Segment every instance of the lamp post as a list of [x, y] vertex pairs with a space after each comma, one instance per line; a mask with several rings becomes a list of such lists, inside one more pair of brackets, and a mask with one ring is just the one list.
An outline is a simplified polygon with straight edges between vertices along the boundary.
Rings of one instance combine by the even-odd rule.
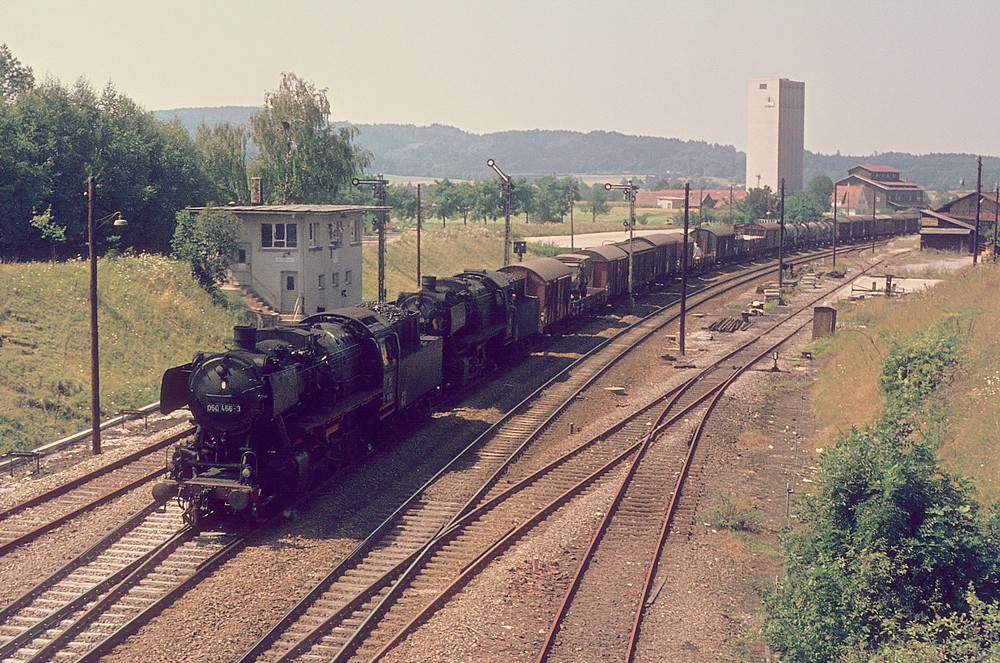
[[501, 194], [504, 211], [505, 220], [504, 239], [504, 252], [503, 265], [506, 266], [510, 264], [511, 235], [511, 222], [512, 194], [514, 186], [509, 176], [497, 165], [493, 159], [487, 159], [487, 166], [494, 170], [501, 179]]
[[385, 279], [385, 231], [387, 210], [385, 210], [386, 200], [386, 181], [380, 173], [375, 179], [362, 179], [354, 178], [351, 183], [355, 186], [364, 185], [371, 185], [374, 199], [379, 206], [383, 208], [379, 213], [375, 223], [378, 235], [378, 303], [384, 303], [386, 298]]
[[627, 292], [627, 300], [628, 312], [632, 312], [634, 304], [633, 279], [633, 248], [635, 217], [635, 208], [636, 194], [638, 186], [633, 183], [633, 179], [629, 178], [626, 185], [619, 184], [605, 183], [605, 190], [622, 190], [624, 199], [629, 202], [629, 219], [622, 224], [628, 229], [629, 233], [628, 269]]
[[96, 455], [101, 454], [100, 403], [99, 355], [98, 336], [98, 304], [97, 269], [96, 232], [100, 224], [113, 219], [113, 226], [127, 226], [127, 221], [121, 217], [121, 212], [116, 212], [99, 220], [94, 220], [95, 183], [93, 175], [87, 181], [88, 213], [88, 247], [90, 272], [89, 287], [90, 330], [91, 380], [91, 413], [92, 435], [92, 453]]

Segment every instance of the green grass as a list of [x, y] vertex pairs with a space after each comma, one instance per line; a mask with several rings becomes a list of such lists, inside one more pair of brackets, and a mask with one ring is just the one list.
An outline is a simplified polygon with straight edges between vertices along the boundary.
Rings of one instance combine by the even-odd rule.
[[944, 319], [953, 319], [960, 330], [962, 359], [955, 377], [941, 397], [946, 413], [947, 429], [939, 453], [943, 460], [954, 470], [972, 477], [984, 502], [991, 503], [1000, 498], [1000, 466], [995, 462], [997, 431], [1000, 427], [1000, 311], [994, 304], [1000, 284], [1000, 266], [990, 263], [952, 273], [947, 279], [928, 291], [891, 299], [870, 299], [856, 304], [838, 303], [838, 335], [813, 345], [814, 352], [820, 354], [824, 370], [814, 392], [813, 403], [821, 432], [814, 446], [827, 447], [842, 431], [874, 422], [883, 413], [884, 403], [876, 388], [876, 380], [891, 339], [896, 335], [909, 336]]
[[[0, 452], [31, 448], [90, 427], [89, 265], [85, 260], [59, 263], [0, 264], [0, 341]], [[99, 334], [102, 419], [112, 416], [122, 409], [145, 405], [158, 399], [160, 377], [166, 368], [189, 361], [195, 351], [220, 349], [231, 336], [236, 313], [215, 305], [212, 298], [195, 284], [186, 267], [161, 256], [142, 255], [99, 260]]]

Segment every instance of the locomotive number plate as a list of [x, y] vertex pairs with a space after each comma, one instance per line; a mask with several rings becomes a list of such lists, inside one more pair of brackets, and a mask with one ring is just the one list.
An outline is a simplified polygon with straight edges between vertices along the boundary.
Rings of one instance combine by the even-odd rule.
[[210, 413], [241, 413], [241, 408], [240, 404], [232, 403], [208, 403], [206, 406], [206, 411]]

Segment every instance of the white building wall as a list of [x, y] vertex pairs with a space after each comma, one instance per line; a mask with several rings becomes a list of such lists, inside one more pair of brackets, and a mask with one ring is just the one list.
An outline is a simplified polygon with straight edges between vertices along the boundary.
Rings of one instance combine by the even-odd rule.
[[805, 83], [782, 78], [754, 78], [748, 82], [748, 124], [746, 162], [746, 185], [748, 189], [767, 186], [776, 194], [780, 189], [781, 178], [784, 178], [786, 196], [803, 188], [804, 120]]
[[[234, 280], [252, 290], [278, 312], [310, 315], [319, 311], [356, 305], [362, 300], [362, 259], [361, 230], [363, 213], [359, 211], [277, 213], [270, 211], [249, 211], [240, 209], [237, 214], [242, 226], [242, 235], [239, 244], [246, 261], [234, 265], [231, 271]], [[290, 246], [286, 238], [284, 246], [262, 246], [262, 224], [282, 224], [286, 236], [290, 225], [295, 227], [295, 246]]]

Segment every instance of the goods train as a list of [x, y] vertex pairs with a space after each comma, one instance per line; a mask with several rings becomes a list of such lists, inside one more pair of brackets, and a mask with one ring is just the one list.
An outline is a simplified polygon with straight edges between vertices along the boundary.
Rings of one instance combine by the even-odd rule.
[[[523, 352], [534, 338], [554, 332], [571, 320], [598, 314], [626, 297], [628, 290], [628, 255], [632, 255], [633, 292], [640, 293], [680, 277], [684, 243], [680, 233], [655, 233], [619, 242], [511, 264], [496, 271], [470, 270], [447, 278], [425, 277], [419, 292], [401, 293], [395, 303], [368, 303], [321, 313], [272, 328], [234, 327], [233, 349], [214, 353], [198, 353], [190, 363], [167, 370], [162, 378], [160, 408], [164, 414], [188, 406], [197, 429], [193, 438], [177, 445], [168, 464], [168, 478], [155, 486], [153, 495], [163, 502], [177, 497], [186, 505], [186, 518], [195, 522], [211, 511], [223, 509], [255, 519], [267, 518], [310, 484], [368, 452], [396, 424], [429, 408], [438, 391], [467, 383], [505, 359]], [[687, 264], [694, 273], [775, 254], [781, 242], [779, 223], [700, 227], [689, 233]], [[838, 222], [839, 240], [845, 244], [918, 231], [913, 220]], [[819, 221], [785, 227], [784, 245], [788, 251], [831, 243], [834, 223]]]

